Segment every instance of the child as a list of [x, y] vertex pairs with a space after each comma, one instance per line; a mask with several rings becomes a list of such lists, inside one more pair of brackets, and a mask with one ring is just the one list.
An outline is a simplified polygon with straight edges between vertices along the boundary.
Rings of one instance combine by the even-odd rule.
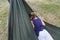
[[39, 17], [34, 14], [34, 13], [33, 11], [30, 15], [29, 13], [29, 16], [31, 20], [31, 22], [33, 26], [35, 32], [38, 38], [38, 40], [54, 40], [52, 37], [44, 27], [45, 24], [44, 23]]

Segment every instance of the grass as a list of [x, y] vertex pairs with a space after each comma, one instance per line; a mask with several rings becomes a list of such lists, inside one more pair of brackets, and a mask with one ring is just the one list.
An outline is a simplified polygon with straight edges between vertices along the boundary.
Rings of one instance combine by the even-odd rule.
[[7, 12], [8, 14], [7, 10], [8, 11], [7, 7], [2, 7], [0, 11], [1, 11], [0, 14], [0, 37], [2, 37], [1, 40], [4, 40], [2, 39], [7, 40], [6, 35], [7, 37], [7, 20], [8, 16]]
[[59, 9], [60, 11], [60, 5], [50, 4], [44, 4], [39, 6], [41, 7], [41, 8], [49, 12], [56, 14], [58, 11]]
[[7, 31], [7, 25], [8, 13], [8, 6], [4, 5], [6, 1], [7, 0], [0, 0], [0, 40], [7, 40], [7, 34], [8, 36]]
[[41, 7], [41, 8], [49, 13], [56, 15], [60, 20], [60, 5], [50, 4], [44, 4], [39, 6]]
[[0, 2], [6, 2], [6, 0], [0, 0]]

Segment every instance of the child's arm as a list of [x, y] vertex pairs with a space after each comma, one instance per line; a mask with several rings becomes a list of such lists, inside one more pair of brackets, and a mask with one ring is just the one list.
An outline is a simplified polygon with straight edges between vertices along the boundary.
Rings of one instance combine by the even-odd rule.
[[45, 27], [45, 22], [44, 24], [43, 20], [41, 20], [42, 23]]
[[33, 29], [34, 27], [34, 25], [32, 21], [31, 22]]
[[39, 17], [40, 18], [43, 25], [45, 26], [45, 24], [42, 19], [43, 18]]

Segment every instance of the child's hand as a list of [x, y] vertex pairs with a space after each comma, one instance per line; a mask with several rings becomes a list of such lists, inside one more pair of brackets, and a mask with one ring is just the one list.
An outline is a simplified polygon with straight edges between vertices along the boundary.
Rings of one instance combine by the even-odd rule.
[[32, 21], [31, 22], [33, 29], [34, 27], [34, 25]]

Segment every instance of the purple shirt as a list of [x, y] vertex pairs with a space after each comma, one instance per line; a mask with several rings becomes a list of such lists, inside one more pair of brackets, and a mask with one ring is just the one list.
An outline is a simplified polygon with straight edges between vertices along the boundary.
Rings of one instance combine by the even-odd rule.
[[44, 28], [43, 23], [42, 25], [41, 19], [37, 17], [37, 19], [33, 19], [32, 21], [34, 25], [34, 30], [37, 36], [39, 35], [39, 31], [42, 31]]

